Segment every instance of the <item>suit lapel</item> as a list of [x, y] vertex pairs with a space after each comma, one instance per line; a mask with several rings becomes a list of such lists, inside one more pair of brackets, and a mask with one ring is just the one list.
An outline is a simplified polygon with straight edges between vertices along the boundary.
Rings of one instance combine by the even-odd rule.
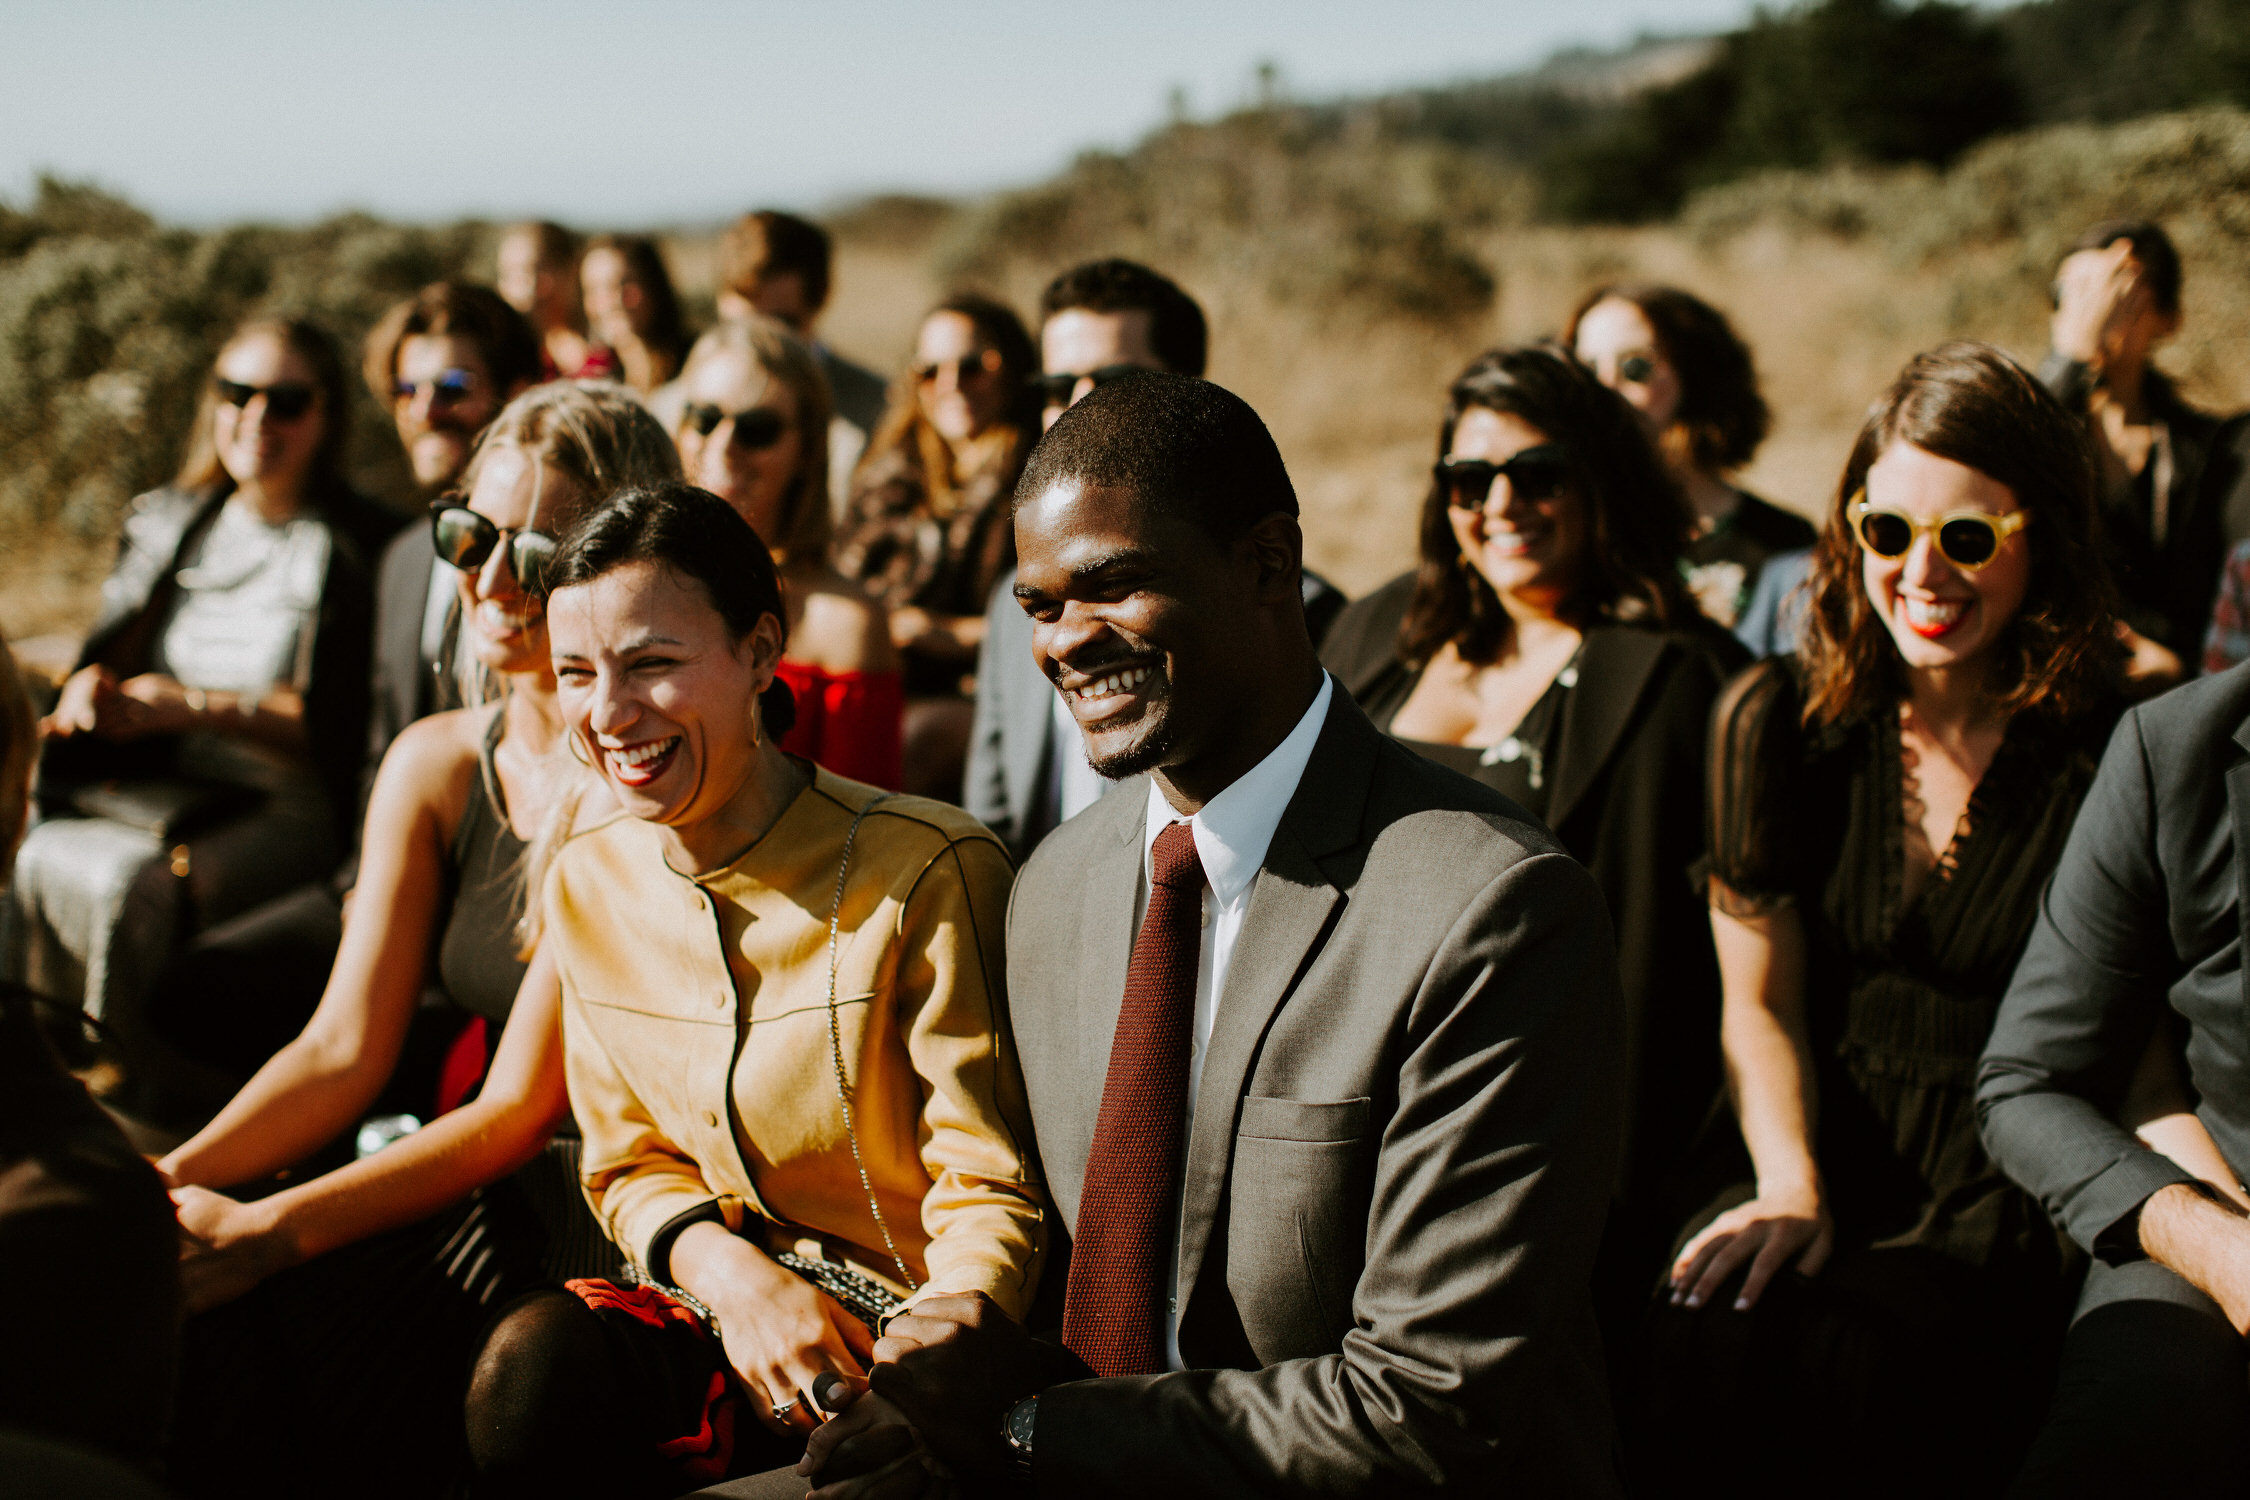
[[1199, 1088], [1184, 1171], [1178, 1294], [1184, 1310], [1203, 1265], [1230, 1169], [1239, 1104], [1271, 1019], [1296, 987], [1345, 896], [1320, 862], [1359, 839], [1367, 792], [1381, 740], [1349, 695], [1339, 689], [1332, 697], [1328, 719], [1253, 884], [1250, 902], [1220, 995]]
[[1087, 814], [1110, 821], [1112, 835], [1085, 868], [1076, 951], [1067, 959], [1078, 975], [1076, 1006], [1059, 1022], [1069, 1028], [1067, 1090], [1061, 1100], [1070, 1121], [1071, 1138], [1066, 1151], [1056, 1155], [1070, 1164], [1069, 1201], [1062, 1206], [1073, 1225], [1107, 1075], [1134, 935], [1142, 867], [1145, 802], [1135, 807], [1106, 798]]
[[1598, 626], [1588, 632], [1579, 668], [1580, 682], [1566, 700], [1554, 779], [1545, 821], [1550, 829], [1560, 829], [1609, 761], [1667, 645], [1664, 636], [1652, 630]]

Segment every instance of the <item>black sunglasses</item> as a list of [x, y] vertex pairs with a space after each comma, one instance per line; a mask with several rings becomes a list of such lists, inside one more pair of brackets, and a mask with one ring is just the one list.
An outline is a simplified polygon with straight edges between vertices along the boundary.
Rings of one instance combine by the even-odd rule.
[[253, 398], [263, 395], [266, 400], [266, 414], [271, 418], [282, 421], [295, 421], [310, 413], [315, 397], [314, 387], [304, 382], [285, 381], [262, 387], [215, 377], [214, 384], [219, 400], [237, 408], [245, 408]]
[[476, 392], [476, 377], [466, 369], [448, 368], [424, 383], [401, 378], [394, 381], [393, 390], [394, 398], [399, 401], [412, 401], [423, 385], [428, 385], [432, 407], [446, 407], [468, 399]]
[[1482, 510], [1488, 505], [1496, 477], [1507, 476], [1513, 496], [1531, 504], [1546, 500], [1558, 493], [1570, 480], [1573, 470], [1565, 450], [1559, 445], [1547, 444], [1523, 450], [1499, 465], [1480, 459], [1447, 459], [1435, 464], [1433, 471], [1450, 507], [1462, 510]]
[[482, 515], [458, 503], [457, 496], [437, 500], [431, 507], [432, 535], [440, 558], [463, 572], [476, 572], [484, 566], [505, 536], [510, 567], [519, 585], [528, 593], [542, 593], [545, 570], [559, 549], [555, 537], [530, 529], [503, 530]]
[[937, 361], [917, 366], [914, 371], [916, 382], [926, 385], [935, 382], [941, 373], [948, 369], [953, 371], [956, 385], [963, 385], [997, 368], [1001, 360], [997, 350], [988, 348], [948, 360]]
[[708, 437], [723, 423], [731, 419], [733, 426], [731, 440], [736, 446], [753, 450], [769, 448], [779, 442], [788, 430], [789, 418], [774, 407], [755, 407], [729, 413], [710, 403], [689, 402], [682, 409], [683, 424], [700, 435]]
[[1145, 367], [1132, 364], [1111, 364], [1086, 373], [1061, 372], [1045, 373], [1031, 377], [1030, 383], [1039, 394], [1045, 408], [1067, 407], [1072, 404], [1073, 394], [1080, 381], [1089, 381], [1095, 389], [1119, 379], [1148, 373]]

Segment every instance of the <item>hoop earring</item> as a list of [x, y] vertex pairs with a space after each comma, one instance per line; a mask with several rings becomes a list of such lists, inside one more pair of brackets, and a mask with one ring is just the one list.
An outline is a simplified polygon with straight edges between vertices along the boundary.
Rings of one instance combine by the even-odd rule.
[[564, 737], [571, 757], [589, 770], [593, 769], [593, 763], [588, 754], [582, 747], [579, 736], [576, 731], [566, 731]]

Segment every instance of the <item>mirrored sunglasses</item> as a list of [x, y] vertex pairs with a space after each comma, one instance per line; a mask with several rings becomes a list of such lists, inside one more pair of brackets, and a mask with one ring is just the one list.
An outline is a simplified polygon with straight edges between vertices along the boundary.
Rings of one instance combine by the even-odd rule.
[[559, 548], [555, 537], [532, 529], [503, 530], [484, 516], [450, 498], [437, 501], [431, 508], [432, 535], [440, 558], [465, 573], [481, 570], [505, 537], [510, 569], [521, 588], [534, 594], [543, 592], [547, 569]]

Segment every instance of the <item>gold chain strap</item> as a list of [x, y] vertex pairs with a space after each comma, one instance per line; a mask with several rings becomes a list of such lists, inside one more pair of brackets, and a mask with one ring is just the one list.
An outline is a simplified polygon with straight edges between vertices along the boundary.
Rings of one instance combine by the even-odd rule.
[[837, 1007], [840, 913], [850, 861], [859, 826], [869, 812], [889, 797], [889, 793], [872, 800], [857, 812], [848, 830], [840, 863], [829, 924], [828, 955], [827, 1017], [836, 1090], [855, 1167], [882, 1240], [909, 1292], [920, 1289], [895, 1243], [866, 1168], [857, 1134], [841, 1040]]

